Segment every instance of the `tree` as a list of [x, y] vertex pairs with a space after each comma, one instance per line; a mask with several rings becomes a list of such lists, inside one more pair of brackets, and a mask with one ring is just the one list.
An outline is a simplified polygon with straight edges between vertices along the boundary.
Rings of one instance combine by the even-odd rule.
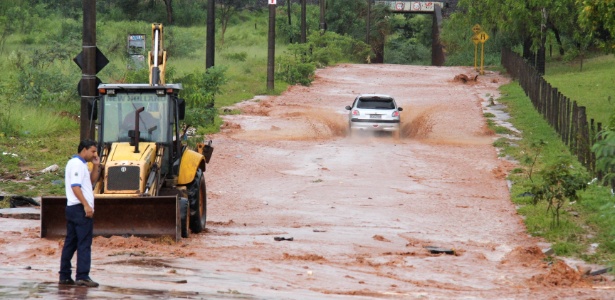
[[601, 47], [607, 51], [614, 52], [615, 50], [614, 46], [615, 42], [612, 38], [615, 34], [615, 14], [611, 13], [615, 10], [615, 2], [607, 0], [577, 0], [576, 3], [580, 6], [579, 21], [580, 27], [584, 29], [587, 32], [596, 35], [596, 38], [601, 41]]
[[370, 33], [371, 39], [370, 44], [374, 53], [375, 57], [370, 61], [376, 63], [384, 63], [384, 58], [385, 44], [387, 36], [391, 34], [391, 23], [389, 17], [390, 12], [385, 6], [379, 5], [374, 7], [371, 12], [372, 24], [375, 24], [372, 28], [372, 33]]
[[167, 20], [168, 24], [173, 24], [173, 15], [172, 0], [164, 0], [166, 8], [167, 16]]
[[[221, 31], [220, 42], [222, 46], [224, 43], [224, 36], [228, 26], [228, 24], [232, 17], [236, 15], [238, 11], [247, 5], [248, 5], [253, 1], [239, 0], [218, 0], [219, 5], [218, 7], [218, 11], [216, 15], [221, 25]], [[209, 1], [215, 1], [211, 0]]]
[[363, 38], [365, 35], [366, 22], [365, 21], [367, 13], [367, 1], [347, 0], [337, 0], [327, 2], [326, 17], [327, 29], [335, 32], [341, 35], [348, 35], [356, 39]]
[[123, 0], [117, 2], [117, 6], [120, 8], [123, 13], [131, 19], [137, 19], [140, 10], [139, 9], [139, 0]]
[[551, 227], [559, 226], [560, 222], [560, 210], [564, 205], [566, 200], [575, 201], [580, 199], [578, 191], [586, 189], [587, 183], [587, 175], [578, 173], [574, 171], [568, 158], [562, 158], [554, 164], [546, 167], [539, 172], [543, 179], [541, 183], [535, 183], [532, 188], [533, 202], [535, 205], [541, 201], [547, 201], [547, 212], [551, 211], [552, 217]]
[[[532, 61], [537, 50], [544, 47], [545, 38], [548, 30], [552, 31], [561, 45], [562, 34], [575, 41], [575, 34], [580, 30], [576, 22], [580, 9], [579, 0], [561, 0], [557, 1], [547, 0], [460, 0], [458, 4], [460, 9], [460, 13], [465, 13], [468, 24], [479, 23], [485, 31], [490, 31], [496, 35], [501, 35], [510, 47], [519, 44], [523, 45], [523, 57]], [[577, 45], [582, 42], [577, 40]]]
[[592, 146], [592, 150], [596, 155], [596, 169], [604, 174], [604, 180], [610, 180], [614, 189], [613, 183], [615, 183], [615, 113], [610, 118], [609, 126], [598, 134], [598, 141]]

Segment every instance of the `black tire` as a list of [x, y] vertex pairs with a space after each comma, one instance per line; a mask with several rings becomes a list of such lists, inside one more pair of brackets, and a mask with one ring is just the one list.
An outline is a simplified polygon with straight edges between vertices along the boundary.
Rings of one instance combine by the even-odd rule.
[[181, 237], [184, 238], [188, 238], [190, 230], [189, 229], [189, 225], [191, 217], [190, 214], [190, 210], [189, 203], [188, 199], [184, 198], [180, 198], [180, 209], [181, 231]]
[[199, 233], [205, 230], [206, 225], [207, 203], [206, 186], [204, 173], [199, 169], [196, 174], [195, 179], [188, 189], [188, 195], [190, 203], [190, 228], [193, 233]]

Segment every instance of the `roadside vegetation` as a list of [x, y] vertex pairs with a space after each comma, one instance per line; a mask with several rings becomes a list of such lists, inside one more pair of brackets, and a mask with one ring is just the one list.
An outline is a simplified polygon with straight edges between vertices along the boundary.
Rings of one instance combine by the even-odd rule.
[[[510, 173], [509, 178], [512, 184], [511, 198], [518, 208], [518, 212], [523, 216], [528, 232], [535, 236], [539, 236], [552, 243], [557, 255], [578, 257], [590, 262], [611, 266], [615, 265], [615, 198], [610, 188], [605, 186], [580, 165], [556, 133], [535, 109], [516, 81], [501, 88], [502, 96], [498, 101], [506, 105], [507, 111], [511, 116], [511, 122], [521, 133], [518, 141], [502, 137], [493, 144], [501, 149], [500, 156], [511, 158], [519, 162], [519, 166]], [[605, 111], [605, 127], [613, 116], [614, 106], [606, 101], [595, 101], [592, 95], [608, 94], [612, 92], [612, 84], [602, 84], [603, 66], [615, 62], [613, 55], [601, 55], [587, 60], [583, 72], [578, 74], [578, 62], [568, 62], [558, 59], [551, 60], [547, 65], [548, 74], [547, 79], [565, 94], [570, 91], [580, 98], [571, 98], [598, 111]], [[573, 87], [592, 85], [591, 93], [580, 93]], [[568, 81], [575, 69], [577, 76], [573, 85]], [[560, 188], [561, 199], [555, 199], [558, 195], [556, 188]], [[488, 123], [494, 116], [486, 115]], [[571, 195], [565, 193], [566, 184]], [[536, 195], [541, 191], [549, 195]], [[552, 191], [544, 191], [547, 187]], [[551, 201], [547, 201], [550, 194]]]
[[[265, 0], [218, 0], [215, 67], [205, 71], [206, 11], [207, 0], [171, 1], [108, 0], [98, 2], [97, 46], [111, 62], [97, 76], [104, 82], [147, 82], [148, 70], [132, 65], [126, 52], [126, 38], [129, 33], [150, 34], [151, 23], [158, 22], [165, 24], [165, 47], [169, 54], [167, 82], [182, 82], [185, 88], [183, 96], [190, 103], [186, 123], [196, 127], [198, 136], [216, 132], [221, 124], [220, 114], [237, 112], [222, 109], [261, 94], [280, 94], [293, 84], [310, 85], [317, 69], [341, 63], [364, 63], [377, 62], [426, 65], [431, 63], [431, 33], [432, 19], [430, 15], [392, 14], [380, 6], [373, 7], [370, 40], [365, 43], [367, 2], [352, 0], [337, 0], [330, 3], [327, 13], [328, 27], [324, 33], [319, 30], [319, 9], [316, 1], [308, 1], [307, 18], [308, 32], [306, 44], [300, 44], [299, 20], [301, 12], [299, 1], [292, 1], [289, 12], [285, 1], [278, 0], [276, 50], [276, 78], [274, 91], [266, 88], [268, 14]], [[35, 197], [45, 194], [63, 194], [63, 165], [74, 152], [79, 136], [80, 99], [76, 89], [82, 73], [72, 60], [81, 50], [81, 0], [17, 0], [0, 2], [0, 66], [4, 74], [0, 81], [0, 194]], [[458, 13], [445, 20], [441, 37], [447, 52], [446, 65], [473, 65], [475, 45], [471, 42], [473, 25], [479, 23], [491, 37], [485, 45], [485, 65], [500, 71], [500, 48], [511, 47], [534, 64], [538, 53], [544, 53], [547, 61], [545, 77], [564, 94], [588, 108], [588, 115], [604, 125], [604, 142], [595, 148], [602, 172], [607, 175], [615, 170], [614, 74], [615, 60], [612, 55], [615, 16], [596, 13], [609, 10], [605, 1], [576, 1], [460, 0]], [[572, 255], [600, 264], [615, 265], [615, 198], [609, 188], [605, 187], [577, 163], [555, 134], [535, 111], [516, 82], [502, 87], [503, 97], [499, 100], [507, 105], [515, 127], [522, 131], [521, 141], [501, 139], [494, 144], [506, 155], [518, 160], [520, 165], [509, 177], [513, 184], [511, 198], [518, 206], [530, 234], [543, 237], [552, 243], [557, 255]], [[42, 174], [40, 170], [54, 164], [60, 165], [60, 171]], [[512, 134], [504, 128], [495, 127], [487, 114], [486, 117], [496, 132]], [[563, 182], [570, 182], [559, 190], [552, 187]], [[175, 2], [173, 15], [165, 8]], [[549, 15], [548, 22], [542, 26], [544, 12]], [[8, 205], [7, 201], [0, 201], [0, 207]]]

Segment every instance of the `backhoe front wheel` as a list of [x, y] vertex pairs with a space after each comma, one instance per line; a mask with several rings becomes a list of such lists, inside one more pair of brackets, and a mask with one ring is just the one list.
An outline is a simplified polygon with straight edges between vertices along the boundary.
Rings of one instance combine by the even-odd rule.
[[202, 170], [198, 169], [193, 183], [189, 186], [188, 190], [188, 194], [190, 205], [190, 230], [194, 233], [200, 233], [205, 229], [206, 225], [206, 214], [207, 210], [206, 206], [207, 202], [206, 193], [206, 188], [205, 177]]
[[191, 216], [189, 200], [185, 198], [181, 197], [183, 198], [180, 198], [180, 207], [181, 237], [184, 238], [188, 238], [189, 236], [190, 229], [189, 228], [191, 220]]

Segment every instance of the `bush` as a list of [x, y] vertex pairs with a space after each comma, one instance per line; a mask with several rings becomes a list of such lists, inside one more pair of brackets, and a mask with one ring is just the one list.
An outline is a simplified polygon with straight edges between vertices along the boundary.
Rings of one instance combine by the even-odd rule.
[[431, 49], [429, 49], [423, 45], [419, 44], [413, 39], [405, 40], [407, 39], [395, 39], [387, 44], [387, 50], [385, 53], [385, 62], [393, 64], [410, 64], [429, 65], [431, 62]]
[[191, 126], [211, 127], [215, 122], [217, 111], [214, 106], [215, 96], [220, 93], [220, 89], [227, 81], [225, 74], [226, 68], [217, 66], [209, 68], [207, 71], [197, 71], [177, 79], [177, 81], [182, 83], [183, 87], [182, 96], [187, 103], [187, 106], [185, 122]]
[[67, 102], [77, 99], [76, 86], [78, 80], [75, 75], [75, 81], [69, 81], [61, 65], [70, 62], [69, 52], [65, 47], [60, 44], [56, 44], [44, 50], [24, 51], [18, 51], [11, 53], [8, 60], [11, 68], [15, 71], [15, 75], [9, 83], [7, 89], [12, 95], [13, 99], [25, 101], [27, 105], [42, 106], [60, 106]]
[[197, 49], [205, 47], [205, 40], [195, 39], [193, 34], [189, 31], [183, 30], [174, 30], [175, 27], [165, 27], [164, 39], [164, 46], [169, 54], [172, 54], [174, 58], [184, 57], [188, 57], [193, 54], [195, 54]]
[[318, 67], [324, 67], [339, 62], [365, 62], [365, 60], [371, 52], [370, 46], [363, 42], [354, 39], [346, 35], [342, 36], [336, 33], [328, 31], [323, 34], [316, 32], [309, 36], [309, 44], [313, 61], [315, 62]]
[[363, 62], [367, 58], [371, 51], [370, 46], [361, 41], [358, 41], [348, 36], [341, 36], [333, 32], [326, 32], [323, 34], [316, 32], [309, 36], [307, 44], [297, 44], [289, 45], [288, 50], [280, 59], [279, 68], [277, 71], [278, 76], [286, 82], [290, 84], [296, 84], [309, 85], [313, 80], [315, 71], [317, 67], [323, 67], [340, 62]]
[[552, 165], [547, 166], [538, 173], [542, 176], [542, 182], [533, 184], [532, 190], [533, 198], [533, 203], [536, 204], [541, 201], [547, 201], [547, 212], [551, 211], [552, 217], [552, 226], [560, 226], [560, 210], [564, 205], [567, 200], [572, 201], [580, 200], [578, 191], [583, 190], [587, 187], [588, 176], [583, 170], [579, 171], [574, 171], [569, 157], [562, 157], [559, 161]]
[[238, 61], [242, 62], [246, 61], [247, 57], [247, 52], [243, 51], [242, 52], [234, 53], [222, 54], [222, 57], [232, 61]]
[[279, 67], [276, 73], [276, 77], [280, 78], [290, 84], [300, 84], [306, 86], [310, 85], [314, 77], [316, 68], [315, 64], [311, 61], [311, 57], [309, 55], [309, 45], [305, 44], [295, 44], [289, 46], [289, 52], [280, 58]]
[[596, 166], [597, 170], [603, 172], [605, 180], [611, 180], [615, 179], [615, 114], [611, 119], [609, 127], [598, 134], [598, 141], [592, 146], [592, 150], [596, 156]]

